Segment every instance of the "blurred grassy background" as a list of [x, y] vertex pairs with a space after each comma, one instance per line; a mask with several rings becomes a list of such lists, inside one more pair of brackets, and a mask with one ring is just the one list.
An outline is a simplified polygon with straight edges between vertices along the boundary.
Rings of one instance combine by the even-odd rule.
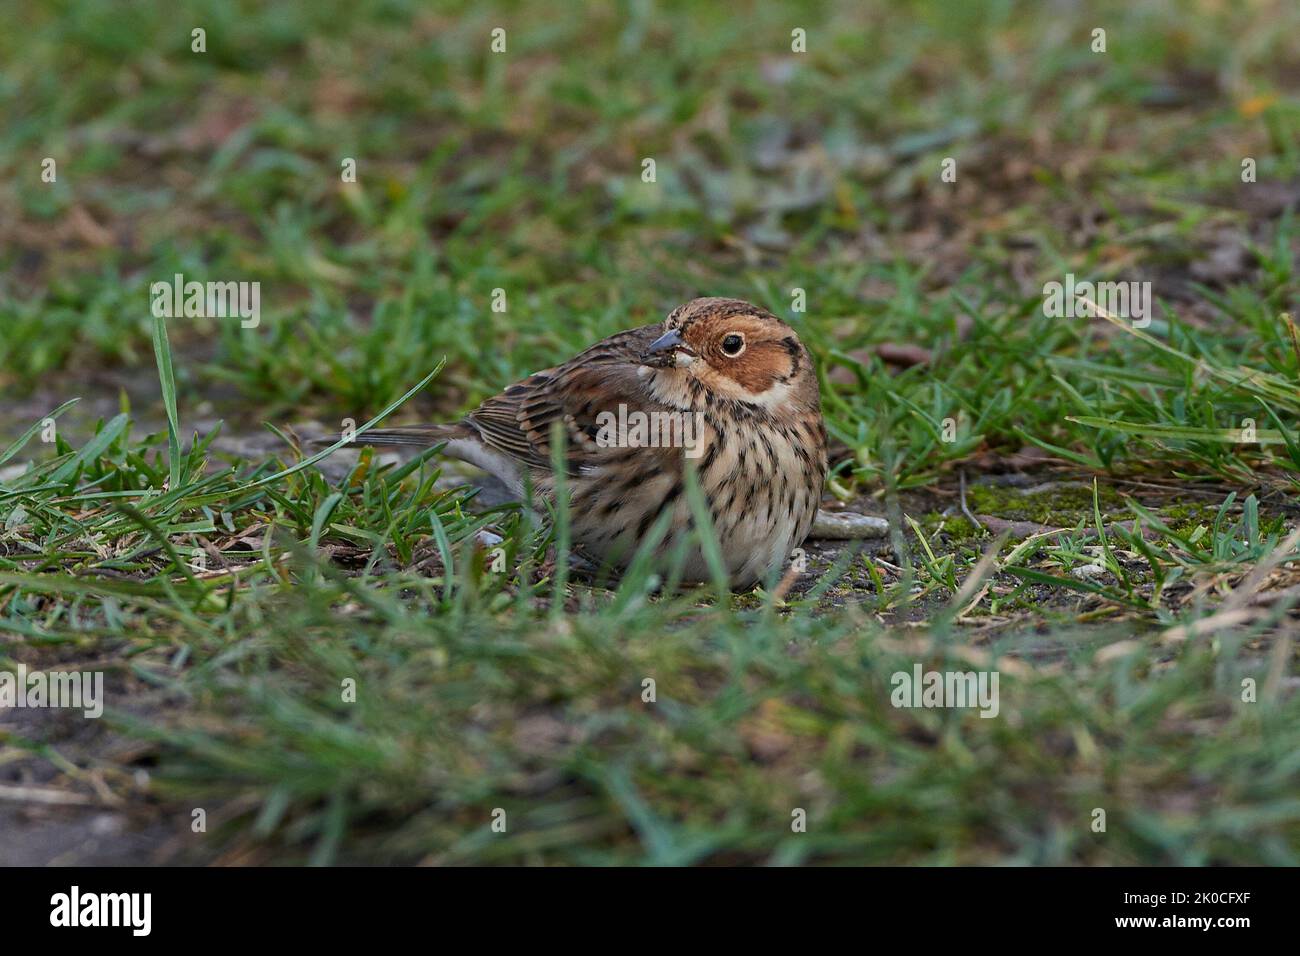
[[[447, 354], [451, 365], [433, 393], [444, 415], [615, 330], [653, 320], [694, 294], [738, 294], [795, 319], [824, 362], [846, 364], [857, 384], [827, 406], [840, 438], [859, 451], [863, 477], [906, 481], [989, 441], [1019, 447], [1018, 428], [1062, 446], [1082, 441], [1104, 462], [1114, 441], [1064, 421], [1079, 405], [1048, 379], [1048, 355], [1100, 349], [1103, 364], [1131, 368], [1144, 347], [1089, 346], [1097, 327], [1046, 320], [1036, 306], [1043, 283], [1065, 274], [1147, 279], [1224, 361], [1296, 367], [1278, 311], [1294, 300], [1292, 219], [1299, 165], [1300, 12], [1289, 2], [1207, 3], [505, 4], [18, 3], [6, 12], [0, 157], [1, 385], [15, 394], [106, 368], [111, 387], [148, 359], [147, 283], [172, 276], [262, 281], [264, 324], [256, 331], [202, 319], [174, 324], [183, 388], [276, 420], [302, 412], [356, 417], [396, 396]], [[884, 341], [950, 346], [964, 329], [970, 346], [923, 382], [886, 383], [865, 347]], [[1097, 415], [1122, 418], [1129, 409], [1076, 370], [1058, 369]], [[957, 447], [942, 447], [925, 433], [956, 406], [974, 423]], [[1240, 183], [1241, 157], [1257, 159], [1259, 183]], [[910, 465], [893, 459], [881, 436], [912, 448]], [[340, 183], [342, 158], [358, 160], [359, 183]], [[508, 53], [490, 53], [490, 30], [507, 29]], [[40, 183], [41, 159], [57, 159], [58, 183]], [[791, 314], [792, 289], [807, 290], [808, 314]], [[189, 51], [194, 26], [207, 30], [207, 54]], [[957, 159], [958, 183], [940, 182], [940, 162]], [[641, 183], [642, 158], [656, 159], [658, 183]], [[791, 53], [792, 29], [807, 31], [807, 54]], [[509, 311], [490, 311], [492, 289], [506, 289]], [[1107, 52], [1091, 52], [1091, 30], [1107, 30]], [[1209, 426], [1196, 411], [1164, 420]]]

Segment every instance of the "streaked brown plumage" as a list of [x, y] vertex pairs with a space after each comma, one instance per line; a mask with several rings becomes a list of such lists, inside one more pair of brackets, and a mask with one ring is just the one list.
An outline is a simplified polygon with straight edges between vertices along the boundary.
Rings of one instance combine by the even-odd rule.
[[[735, 299], [701, 298], [676, 308], [665, 321], [610, 336], [562, 364], [532, 375], [488, 400], [458, 423], [371, 431], [357, 438], [362, 444], [426, 446], [446, 440], [446, 453], [486, 469], [522, 497], [530, 473], [535, 493], [554, 500], [550, 429], [558, 421], [565, 434], [573, 541], [595, 558], [624, 566], [665, 509], [672, 515], [662, 548], [667, 554], [693, 527], [682, 475], [689, 448], [637, 446], [638, 432], [610, 430], [610, 417], [635, 412], [679, 413], [681, 427], [702, 426], [698, 435], [680, 429], [671, 435], [688, 441], [733, 587], [747, 587], [784, 562], [812, 527], [827, 469], [827, 445], [815, 372], [808, 354], [792, 328], [758, 306]], [[708, 569], [699, 547], [690, 548], [684, 569], [687, 580], [707, 580]]]

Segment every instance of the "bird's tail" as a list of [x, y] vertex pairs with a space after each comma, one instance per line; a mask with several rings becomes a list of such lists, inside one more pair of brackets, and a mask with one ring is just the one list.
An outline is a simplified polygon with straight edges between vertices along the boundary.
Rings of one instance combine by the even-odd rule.
[[[356, 436], [354, 442], [355, 446], [386, 446], [429, 447], [444, 441], [474, 436], [470, 428], [463, 423], [437, 425], [422, 425], [370, 430]], [[317, 439], [315, 444], [331, 444], [338, 439]]]

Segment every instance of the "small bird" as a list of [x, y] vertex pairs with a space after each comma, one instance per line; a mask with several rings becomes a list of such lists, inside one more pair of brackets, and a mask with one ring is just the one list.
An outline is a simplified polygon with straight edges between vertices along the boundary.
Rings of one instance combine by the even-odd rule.
[[[698, 298], [674, 309], [664, 321], [615, 334], [595, 344], [563, 364], [535, 373], [487, 400], [457, 423], [372, 430], [357, 437], [358, 444], [424, 446], [446, 442], [444, 453], [484, 469], [522, 498], [530, 481], [534, 493], [554, 504], [553, 431], [557, 422], [564, 435], [565, 486], [570, 500], [571, 540], [592, 558], [625, 568], [663, 513], [669, 514], [663, 548], [668, 554], [695, 526], [687, 499], [684, 470], [693, 460], [732, 588], [746, 588], [786, 562], [812, 527], [829, 464], [817, 377], [809, 354], [790, 326], [759, 306], [732, 298]], [[710, 571], [698, 542], [685, 546], [684, 579], [708, 580]]]

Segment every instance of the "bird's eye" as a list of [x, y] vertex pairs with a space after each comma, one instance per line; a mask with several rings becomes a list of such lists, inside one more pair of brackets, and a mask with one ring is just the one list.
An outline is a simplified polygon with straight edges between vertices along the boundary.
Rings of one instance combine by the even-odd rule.
[[744, 339], [742, 335], [733, 333], [724, 337], [722, 341], [722, 349], [725, 354], [731, 357], [736, 357], [744, 350], [745, 344]]

